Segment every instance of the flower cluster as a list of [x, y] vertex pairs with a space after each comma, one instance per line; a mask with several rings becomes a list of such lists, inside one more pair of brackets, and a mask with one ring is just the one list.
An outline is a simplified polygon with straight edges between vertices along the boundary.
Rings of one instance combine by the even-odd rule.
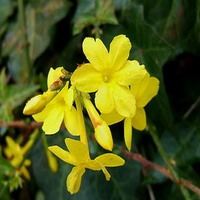
[[[50, 151], [67, 163], [75, 165], [67, 179], [67, 185], [68, 191], [73, 194], [79, 191], [82, 176], [85, 172], [85, 169], [98, 170], [102, 170], [105, 175], [107, 181], [111, 177], [105, 167], [114, 167], [124, 165], [124, 160], [113, 153], [108, 153], [101, 155], [94, 159], [90, 159], [86, 130], [84, 122], [83, 109], [86, 109], [94, 129], [95, 138], [101, 147], [112, 152], [113, 146], [113, 140], [109, 125], [124, 121], [124, 137], [126, 146], [130, 151], [132, 140], [132, 127], [138, 130], [143, 130], [146, 126], [146, 116], [144, 108], [149, 101], [157, 94], [159, 87], [159, 80], [150, 76], [144, 65], [140, 65], [137, 60], [128, 60], [131, 44], [128, 38], [124, 35], [117, 35], [112, 41], [108, 50], [100, 39], [85, 38], [83, 42], [83, 51], [86, 57], [89, 62], [79, 65], [73, 73], [66, 71], [61, 67], [54, 69], [50, 69], [47, 82], [48, 90], [42, 94], [34, 97], [27, 103], [24, 109], [24, 114], [32, 115], [35, 120], [39, 122], [43, 122], [42, 128], [46, 134], [53, 134], [59, 131], [63, 123], [70, 134], [74, 136], [79, 136], [80, 140], [66, 138], [65, 143], [69, 151], [64, 150], [57, 146], [53, 146], [49, 147]], [[89, 97], [92, 92], [95, 96], [93, 104]]]
[[13, 167], [17, 170], [19, 174], [23, 176], [27, 179], [30, 179], [30, 175], [27, 169], [28, 166], [30, 166], [31, 162], [29, 159], [25, 159], [24, 161], [24, 156], [28, 150], [31, 146], [32, 145], [32, 141], [30, 140], [24, 147], [20, 147], [20, 145], [14, 141], [11, 137], [7, 136], [6, 139], [7, 146], [5, 147], [4, 152], [4, 153], [10, 162]]

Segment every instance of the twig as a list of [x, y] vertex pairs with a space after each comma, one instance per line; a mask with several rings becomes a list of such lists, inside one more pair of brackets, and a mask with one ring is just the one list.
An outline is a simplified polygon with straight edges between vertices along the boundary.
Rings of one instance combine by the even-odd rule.
[[183, 116], [183, 119], [185, 119], [189, 117], [189, 116], [195, 109], [200, 103], [200, 95], [195, 102], [194, 102]]
[[32, 127], [31, 128], [41, 127], [42, 125], [42, 123], [40, 123], [33, 121], [30, 123], [26, 123], [22, 120], [18, 120], [20, 121], [5, 122], [0, 122], [0, 127], [6, 126], [9, 127], [21, 128], [24, 129]]
[[[29, 123], [26, 122], [22, 120], [16, 120], [18, 121], [6, 122], [0, 122], [0, 127], [5, 127], [3, 126], [10, 127], [24, 129], [30, 129], [30, 128], [32, 129], [40, 127], [42, 127], [43, 123], [41, 122], [37, 122], [33, 121]], [[65, 124], [61, 125], [61, 129], [63, 130], [66, 129], [64, 125]]]
[[158, 136], [159, 135], [157, 131], [156, 127], [149, 123], [148, 129], [149, 127], [149, 132], [158, 150], [158, 151], [165, 162], [170, 172], [170, 175], [172, 175], [172, 180], [178, 185], [183, 196], [185, 200], [191, 200], [191, 199], [190, 195], [188, 191], [182, 182], [179, 176], [179, 175], [170, 161], [170, 160], [167, 153], [164, 148]]
[[129, 159], [130, 159], [134, 160], [138, 162], [146, 168], [150, 170], [155, 170], [159, 172], [167, 177], [177, 184], [180, 188], [180, 185], [181, 183], [186, 187], [200, 196], [200, 188], [199, 188], [191, 183], [191, 182], [185, 179], [180, 179], [181, 182], [177, 182], [176, 181], [170, 172], [166, 167], [156, 164], [148, 160], [140, 154], [138, 153], [134, 153], [127, 151], [123, 149], [122, 151], [125, 156]]

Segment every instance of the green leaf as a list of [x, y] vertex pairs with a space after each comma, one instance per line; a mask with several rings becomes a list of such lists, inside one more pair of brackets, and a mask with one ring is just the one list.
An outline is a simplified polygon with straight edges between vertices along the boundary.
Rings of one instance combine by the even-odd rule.
[[9, 178], [10, 175], [11, 177], [14, 170], [14, 167], [2, 156], [2, 152], [1, 152], [2, 150], [0, 146], [0, 199], [4, 199], [7, 200], [11, 199], [9, 197], [9, 189], [8, 191], [9, 184], [7, 179]]
[[27, 98], [36, 91], [39, 87], [38, 86], [16, 85], [7, 85], [5, 70], [5, 69], [1, 71], [0, 76], [0, 106], [1, 104], [0, 111], [0, 121], [3, 122], [8, 122], [13, 120], [13, 112], [12, 114], [13, 109], [17, 107], [22, 104], [25, 100]]
[[26, 64], [26, 59], [24, 55], [25, 45], [28, 45], [29, 52], [29, 56], [31, 64], [45, 51], [49, 44], [52, 38], [51, 34], [56, 23], [64, 17], [65, 17], [69, 9], [71, 4], [63, 0], [54, 1], [54, 0], [47, 1], [43, 0], [44, 1], [31, 1], [25, 6], [26, 14], [27, 34], [28, 44], [23, 44], [23, 36], [24, 32], [21, 27], [21, 23], [19, 17], [12, 23], [10, 23], [9, 27], [2, 45], [3, 46], [2, 51], [2, 56], [9, 56], [8, 66], [9, 70], [13, 77], [18, 83], [23, 82], [23, 77], [28, 76], [32, 76], [32, 74], [27, 74], [27, 70], [22, 69], [27, 69]]
[[112, 0], [104, 0], [100, 1], [96, 0], [83, 0], [79, 1], [78, 7], [75, 14], [73, 21], [74, 21], [73, 34], [77, 34], [79, 33], [85, 28], [89, 26], [99, 26], [103, 24], [117, 24], [117, 20], [114, 14], [114, 8], [112, 4]]
[[31, 1], [31, 3], [27, 5], [26, 10], [27, 31], [28, 35], [28, 40], [30, 44], [29, 50], [30, 56], [31, 61], [33, 62], [37, 57], [41, 55], [48, 46], [50, 42], [52, 37], [51, 38], [52, 29], [56, 23], [62, 19], [64, 17], [65, 17], [71, 6], [71, 5], [68, 1], [62, 0], [58, 0], [56, 1], [52, 0], [48, 1], [42, 0], [43, 1], [37, 0], [35, 1]]
[[0, 37], [1, 35], [5, 30], [6, 28], [5, 26], [7, 19], [12, 13], [14, 9], [14, 3], [10, 0], [0, 0], [0, 14], [1, 12], [0, 17]]
[[[3, 175], [7, 175], [12, 171], [14, 170], [14, 167], [3, 157], [1, 152], [0, 153], [0, 178], [1, 176], [0, 180], [4, 180], [2, 179]], [[0, 150], [1, 151], [1, 148]]]

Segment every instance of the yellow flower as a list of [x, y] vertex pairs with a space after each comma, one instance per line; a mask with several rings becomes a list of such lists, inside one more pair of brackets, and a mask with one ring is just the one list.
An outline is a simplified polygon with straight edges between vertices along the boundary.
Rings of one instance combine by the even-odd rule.
[[[27, 143], [24, 147], [20, 147], [18, 143], [14, 143], [16, 142], [11, 138], [12, 137], [6, 136], [6, 139], [7, 147], [5, 147], [4, 152], [6, 156], [10, 161], [11, 165], [17, 169], [18, 169], [19, 173], [25, 177], [26, 179], [30, 179], [30, 176], [28, 171], [26, 167], [30, 166], [31, 162], [29, 159], [25, 159], [25, 161], [22, 160], [24, 160], [24, 156], [27, 151], [32, 145], [31, 141]], [[23, 165], [22, 163], [23, 161]]]
[[138, 78], [140, 79], [135, 79], [135, 80], [131, 85], [131, 91], [135, 98], [136, 102], [136, 111], [134, 116], [132, 117], [125, 117], [120, 115], [116, 112], [115, 111], [109, 114], [102, 114], [101, 116], [109, 125], [114, 124], [125, 119], [124, 122], [124, 135], [125, 143], [127, 147], [130, 151], [131, 147], [132, 137], [132, 127], [138, 130], [142, 130], [145, 129], [146, 125], [146, 114], [144, 108], [147, 104], [153, 97], [157, 95], [159, 87], [159, 83], [158, 79], [154, 77], [150, 77], [149, 73], [146, 73], [145, 76]]
[[49, 90], [52, 84], [62, 75], [63, 75], [62, 71], [63, 67], [59, 67], [54, 70], [55, 69], [51, 68], [50, 69], [48, 74], [47, 83], [48, 90], [42, 94], [37, 95], [29, 100], [26, 104], [23, 111], [23, 114], [28, 115], [32, 115], [40, 112], [44, 109], [47, 104], [48, 103], [56, 96], [57, 92], [55, 91], [51, 91]]
[[134, 116], [136, 108], [135, 103], [135, 99], [133, 95], [127, 86], [129, 86], [134, 78], [142, 76], [146, 71], [142, 65], [141, 67], [136, 60], [131, 61], [127, 60], [129, 56], [129, 52], [131, 48], [131, 44], [128, 38], [124, 35], [119, 35], [115, 37], [112, 42], [111, 41], [109, 52], [108, 51], [100, 39], [86, 38], [83, 42], [83, 51], [90, 63], [86, 63], [77, 68], [73, 74], [71, 78], [72, 85], [75, 85], [76, 88], [82, 92], [96, 92], [95, 103], [97, 107], [101, 113], [111, 113], [114, 109], [121, 115], [125, 117], [130, 117]]
[[106, 168], [107, 167], [113, 167], [120, 166], [124, 164], [124, 160], [120, 157], [116, 155], [111, 153], [107, 153], [99, 156], [92, 160], [91, 159], [89, 155], [89, 150], [85, 144], [80, 141], [74, 140], [75, 139], [66, 138], [65, 143], [69, 151], [64, 150], [58, 146], [52, 146], [48, 149], [65, 162], [74, 165], [73, 169], [72, 170], [68, 176], [66, 183], [66, 186], [68, 190], [71, 194], [77, 193], [79, 191], [83, 174], [85, 173], [86, 168], [91, 170], [98, 171], [102, 170], [105, 176], [106, 180], [110, 180], [111, 175], [109, 173]]
[[33, 115], [33, 118], [38, 122], [44, 122], [42, 128], [46, 134], [53, 134], [59, 131], [61, 125], [63, 121], [65, 125], [69, 132], [73, 135], [79, 135], [79, 127], [77, 123], [77, 112], [73, 105], [72, 106], [73, 100], [73, 89], [68, 89], [68, 81], [65, 86], [62, 89], [46, 106], [42, 111], [38, 113]]

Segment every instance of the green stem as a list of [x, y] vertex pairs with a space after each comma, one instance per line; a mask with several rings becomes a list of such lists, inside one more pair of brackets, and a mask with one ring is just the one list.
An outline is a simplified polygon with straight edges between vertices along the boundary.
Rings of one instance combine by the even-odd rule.
[[25, 11], [24, 4], [23, 0], [18, 0], [19, 16], [20, 26], [22, 33], [22, 39], [23, 57], [23, 65], [21, 69], [20, 76], [20, 82], [25, 83], [31, 82], [31, 70], [32, 70], [30, 58], [29, 53], [29, 47], [27, 34], [27, 30], [25, 16]]
[[79, 94], [75, 100], [75, 102], [78, 114], [78, 120], [80, 131], [80, 141], [83, 142], [88, 148], [88, 143], [86, 131], [85, 125], [84, 118], [82, 110], [81, 97], [80, 98]]
[[179, 177], [178, 173], [176, 172], [172, 164], [171, 163], [169, 158], [164, 148], [161, 143], [159, 138], [158, 135], [156, 128], [157, 127], [153, 127], [155, 126], [149, 124], [149, 131], [155, 144], [157, 147], [160, 154], [167, 165], [168, 168], [173, 177], [174, 182], [177, 183], [177, 184], [180, 188], [181, 192], [185, 199], [186, 200], [191, 200], [190, 195], [188, 191], [183, 184], [180, 178]]
[[48, 151], [48, 145], [47, 140], [45, 136], [45, 134], [42, 134], [41, 136], [43, 145], [46, 153], [47, 149]]
[[96, 38], [101, 38], [101, 33], [102, 31], [100, 27], [99, 23], [95, 23], [94, 25], [94, 29], [93, 29], [95, 37]]

